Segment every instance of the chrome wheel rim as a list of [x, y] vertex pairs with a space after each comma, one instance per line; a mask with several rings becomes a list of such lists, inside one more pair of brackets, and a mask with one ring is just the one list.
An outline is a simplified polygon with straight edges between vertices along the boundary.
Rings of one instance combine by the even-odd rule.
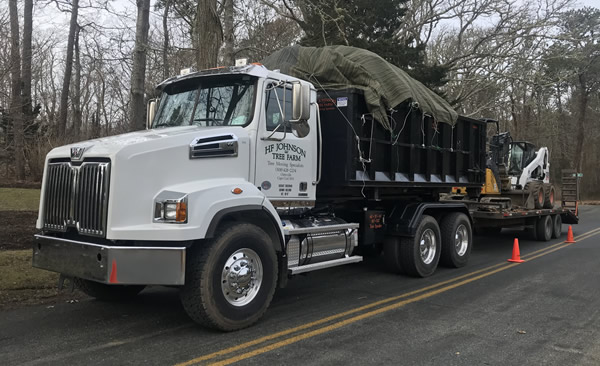
[[424, 264], [428, 264], [432, 263], [435, 257], [437, 248], [436, 245], [436, 240], [435, 233], [430, 229], [426, 229], [422, 234], [420, 240], [420, 251], [421, 259]]
[[455, 249], [458, 256], [463, 256], [466, 252], [468, 248], [469, 243], [469, 239], [467, 229], [465, 225], [462, 224], [457, 227], [455, 234]]
[[238, 307], [246, 305], [252, 301], [257, 295], [261, 287], [263, 276], [263, 267], [260, 258], [256, 252], [248, 248], [242, 248], [233, 253], [226, 261], [222, 271], [221, 288], [224, 296], [228, 303], [234, 306]]

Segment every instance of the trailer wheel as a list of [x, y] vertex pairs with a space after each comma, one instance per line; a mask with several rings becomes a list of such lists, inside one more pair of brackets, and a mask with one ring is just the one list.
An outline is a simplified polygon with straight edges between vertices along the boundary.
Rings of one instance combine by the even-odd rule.
[[180, 296], [185, 311], [194, 321], [204, 326], [225, 331], [232, 331], [247, 327], [258, 321], [266, 311], [272, 299], [275, 290], [278, 272], [277, 257], [267, 234], [260, 228], [251, 224], [242, 223], [229, 225], [220, 229], [212, 240], [204, 245], [198, 245], [192, 248], [187, 259], [186, 281], [181, 291]]
[[555, 199], [555, 190], [553, 185], [551, 184], [545, 184], [544, 187], [545, 200], [544, 201], [543, 208], [551, 209], [554, 207]]
[[452, 213], [443, 218], [441, 225], [441, 238], [442, 246], [440, 259], [440, 263], [445, 266], [457, 268], [465, 266], [469, 259], [472, 246], [472, 232], [470, 220], [464, 213]]
[[73, 280], [76, 288], [88, 295], [102, 301], [123, 301], [131, 299], [140, 293], [145, 287], [144, 285], [109, 285], [79, 278], [74, 278]]
[[562, 220], [561, 215], [554, 215], [552, 219], [553, 226], [552, 237], [553, 238], [558, 238], [561, 236], [562, 232]]
[[539, 241], [548, 241], [551, 239], [553, 230], [553, 224], [550, 215], [545, 215], [547, 216], [542, 216], [538, 218], [535, 222], [535, 227], [536, 239]]
[[419, 277], [426, 277], [432, 275], [437, 267], [439, 261], [441, 249], [441, 239], [440, 230], [437, 221], [432, 217], [427, 215], [423, 215], [413, 238], [402, 238], [400, 244], [400, 264], [403, 271], [410, 276]]
[[385, 238], [383, 246], [384, 261], [387, 270], [393, 273], [404, 273], [401, 265], [401, 252], [400, 254], [401, 237], [390, 236]]

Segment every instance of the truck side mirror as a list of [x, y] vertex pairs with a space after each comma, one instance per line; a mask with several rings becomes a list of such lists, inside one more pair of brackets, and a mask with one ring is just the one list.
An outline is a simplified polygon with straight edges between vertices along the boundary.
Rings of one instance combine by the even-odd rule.
[[146, 123], [146, 129], [150, 129], [152, 125], [152, 123], [156, 113], [157, 101], [156, 97], [152, 99], [148, 100], [147, 104]]
[[310, 86], [306, 84], [302, 84], [299, 82], [292, 82], [292, 117], [290, 122], [294, 122], [307, 121], [310, 117]]

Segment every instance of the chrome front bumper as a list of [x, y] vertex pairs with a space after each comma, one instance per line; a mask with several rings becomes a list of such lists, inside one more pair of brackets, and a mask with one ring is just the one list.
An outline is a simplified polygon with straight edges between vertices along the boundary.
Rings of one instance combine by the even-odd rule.
[[170, 285], [183, 285], [185, 281], [185, 247], [136, 247], [108, 246], [58, 238], [42, 235], [35, 235], [36, 240], [33, 250], [33, 267], [61, 273], [66, 275], [85, 279], [107, 284]]

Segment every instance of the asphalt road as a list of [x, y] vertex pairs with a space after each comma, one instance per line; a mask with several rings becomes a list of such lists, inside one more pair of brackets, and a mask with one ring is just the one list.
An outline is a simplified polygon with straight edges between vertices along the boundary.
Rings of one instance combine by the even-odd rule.
[[[92, 300], [26, 308], [0, 313], [0, 365], [83, 364], [90, 365], [123, 364], [173, 365], [178, 363], [197, 364], [210, 363], [256, 365], [361, 365], [368, 364], [421, 365], [497, 365], [538, 364], [561, 365], [600, 365], [600, 229], [600, 210], [600, 206], [586, 206], [580, 210], [581, 225], [573, 226], [577, 242], [571, 245], [561, 244], [566, 237], [544, 243], [531, 240], [526, 233], [518, 231], [504, 232], [496, 237], [477, 236], [469, 265], [460, 269], [440, 268], [431, 278], [417, 279], [382, 272], [380, 259], [370, 259], [362, 263], [317, 272], [291, 280], [287, 288], [278, 291], [265, 317], [256, 326], [234, 333], [222, 333], [206, 330], [195, 325], [188, 319], [179, 303], [176, 289], [148, 288], [133, 303], [109, 304]], [[507, 262], [515, 235], [519, 237], [524, 264], [511, 264]]]

